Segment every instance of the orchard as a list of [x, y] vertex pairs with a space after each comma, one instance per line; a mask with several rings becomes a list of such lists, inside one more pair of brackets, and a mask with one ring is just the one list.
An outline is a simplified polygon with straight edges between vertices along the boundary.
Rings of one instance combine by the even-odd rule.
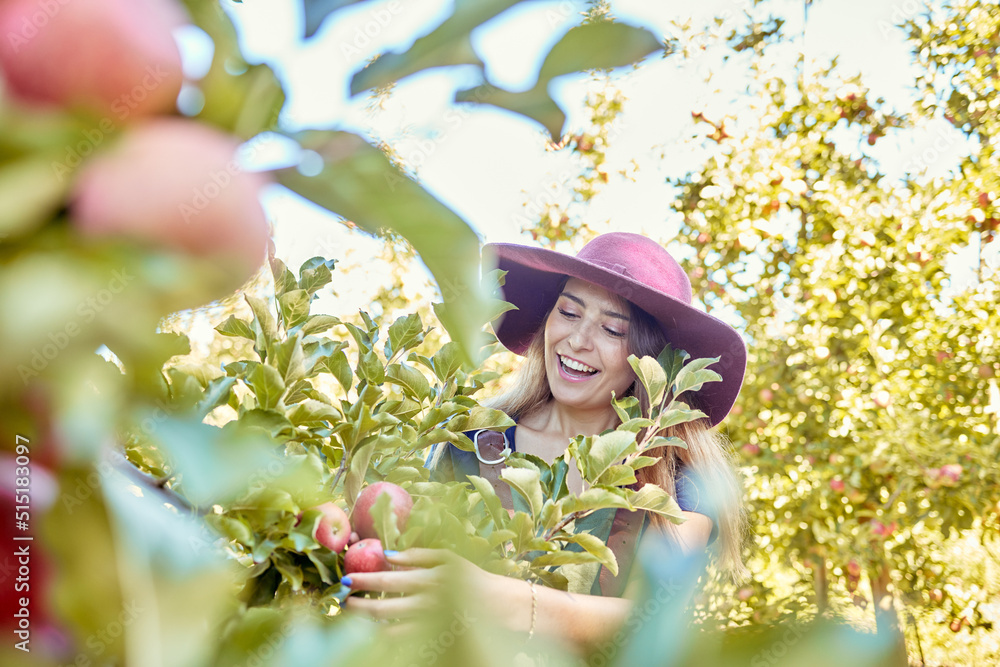
[[[681, 130], [697, 147], [695, 168], [662, 182], [662, 212], [645, 234], [694, 249], [686, 260], [698, 301], [738, 324], [750, 353], [745, 385], [723, 427], [741, 468], [749, 506], [748, 580], [733, 581], [700, 560], [680, 559], [655, 539], [645, 540], [632, 573], [634, 610], [615, 641], [577, 648], [496, 628], [489, 604], [455, 580], [425, 617], [401, 624], [375, 622], [344, 610], [352, 575], [392, 569], [385, 552], [436, 548], [492, 573], [568, 591], [585, 571], [620, 571], [616, 556], [601, 539], [568, 527], [605, 508], [642, 510], [683, 522], [676, 500], [656, 485], [635, 483], [654, 446], [686, 446], [661, 428], [699, 418], [683, 396], [719, 379], [711, 363], [675, 349], [629, 362], [654, 403], [616, 399], [620, 428], [573, 441], [555, 462], [515, 452], [501, 477], [515, 501], [508, 512], [490, 481], [435, 482], [424, 465], [431, 447], [448, 443], [472, 451], [468, 431], [509, 429], [510, 417], [481, 403], [511, 367], [489, 324], [511, 307], [499, 298], [503, 272], [480, 270], [480, 232], [461, 205], [427, 183], [422, 170], [450, 157], [441, 138], [420, 138], [417, 154], [358, 126], [347, 111], [323, 124], [291, 116], [293, 76], [252, 51], [237, 19], [250, 0], [0, 0], [0, 418], [4, 426], [0, 454], [0, 661], [7, 666], [101, 665], [582, 664], [931, 666], [995, 664], [1000, 658], [997, 530], [1000, 525], [1000, 365], [997, 278], [1000, 13], [981, 0], [920, 4], [892, 18], [907, 37], [920, 103], [896, 109], [835, 63], [788, 59], [797, 44], [774, 2], [724, 9], [702, 28], [687, 21], [656, 27], [615, 18], [616, 3], [460, 2], [418, 29], [403, 2], [295, 2], [299, 43], [322, 45], [358, 66], [332, 75], [347, 97], [373, 112], [414, 85], [431, 96], [435, 71], [472, 72], [450, 96], [444, 118], [457, 134], [486, 112], [532, 128], [541, 149], [562, 159], [553, 187], [529, 196], [516, 222], [530, 243], [577, 250], [604, 228], [602, 196], [643, 169], [613, 159], [631, 106], [622, 85], [670, 59], [697, 72], [737, 71], [747, 85], [736, 107], [719, 104], [681, 109]], [[323, 299], [351, 281], [344, 248], [328, 243], [294, 266], [281, 254], [280, 221], [264, 205], [273, 192], [289, 193], [349, 233], [380, 245], [394, 270], [361, 312], [322, 312]], [[552, 35], [532, 86], [506, 84], [479, 49], [482, 28], [511, 11], [541, 11]], [[887, 174], [885, 145], [932, 126], [948, 129], [894, 174]], [[432, 300], [408, 298], [414, 265], [435, 285]], [[410, 37], [368, 62], [359, 60], [401, 25]], [[582, 113], [559, 86], [589, 80]], [[575, 466], [587, 490], [573, 495], [565, 482]], [[968, 149], [944, 170], [939, 163], [958, 142]]]

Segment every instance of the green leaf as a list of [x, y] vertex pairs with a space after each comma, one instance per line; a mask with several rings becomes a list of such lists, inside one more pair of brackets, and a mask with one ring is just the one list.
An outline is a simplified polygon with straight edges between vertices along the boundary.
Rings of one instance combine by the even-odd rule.
[[613, 465], [594, 482], [599, 485], [620, 487], [635, 483], [636, 479], [633, 467], [629, 465]]
[[257, 401], [259, 407], [266, 409], [278, 407], [285, 390], [284, 381], [279, 371], [267, 364], [261, 363], [253, 370], [248, 379]]
[[359, 378], [366, 380], [373, 384], [382, 384], [385, 380], [385, 368], [379, 356], [373, 351], [369, 351], [360, 355], [357, 371]]
[[376, 532], [381, 540], [384, 549], [395, 549], [400, 536], [397, 522], [398, 518], [395, 512], [392, 497], [387, 493], [380, 493], [371, 508], [370, 512]]
[[430, 33], [416, 40], [408, 50], [402, 53], [386, 54], [355, 75], [351, 82], [351, 94], [355, 95], [367, 89], [383, 87], [417, 72], [432, 68], [457, 65], [482, 65], [472, 46], [470, 34], [476, 27], [516, 4], [518, 0], [478, 0], [457, 2], [451, 15]]
[[618, 426], [618, 430], [622, 430], [637, 433], [641, 430], [650, 426], [654, 423], [652, 420], [644, 418], [635, 418], [627, 421]]
[[299, 139], [303, 147], [318, 152], [324, 159], [324, 169], [316, 176], [306, 176], [293, 168], [278, 171], [277, 177], [282, 184], [319, 205], [352, 221], [370, 232], [391, 228], [410, 242], [434, 277], [449, 308], [447, 318], [443, 323], [464, 354], [471, 360], [477, 360], [483, 338], [482, 328], [486, 321], [487, 310], [479, 281], [480, 263], [478, 235], [463, 220], [414, 181], [398, 172], [382, 152], [351, 133], [323, 131], [303, 134]]
[[560, 536], [557, 540], [576, 544], [582, 547], [585, 551], [593, 556], [610, 570], [613, 575], [618, 576], [618, 564], [613, 552], [602, 540], [594, 535], [587, 533], [577, 533], [565, 536]]
[[642, 456], [638, 456], [631, 461], [629, 465], [635, 470], [637, 470], [654, 465], [661, 459], [658, 457]]
[[305, 377], [305, 366], [304, 355], [300, 333], [283, 342], [276, 343], [273, 347], [269, 362], [281, 376], [286, 387], [290, 386], [299, 380]]
[[621, 508], [632, 509], [632, 507], [621, 491], [617, 489], [613, 490], [599, 487], [590, 487], [577, 496], [569, 496], [563, 499], [559, 503], [564, 516], [574, 512], [582, 512], [608, 508]]
[[299, 426], [322, 426], [326, 422], [334, 422], [342, 418], [340, 412], [330, 405], [314, 399], [307, 399], [291, 407], [287, 413], [287, 417], [292, 424]]
[[663, 47], [649, 30], [610, 22], [596, 22], [572, 28], [549, 52], [542, 66], [537, 82], [532, 89], [522, 92], [512, 92], [487, 85], [461, 91], [456, 96], [456, 101], [488, 104], [513, 111], [536, 120], [548, 130], [554, 141], [560, 138], [566, 116], [548, 95], [549, 85], [554, 77], [585, 70], [614, 68], [632, 63]]
[[559, 551], [551, 553], [545, 553], [535, 557], [531, 562], [533, 567], [547, 567], [588, 563], [595, 562], [599, 560], [595, 555], [585, 551], [581, 552], [575, 551]]
[[282, 294], [278, 298], [279, 308], [286, 332], [291, 329], [304, 323], [309, 316], [310, 308], [310, 296], [305, 290], [299, 289], [295, 289]]
[[335, 260], [327, 260], [321, 257], [314, 257], [304, 263], [300, 269], [299, 287], [305, 291], [311, 297], [317, 292], [332, 281], [332, 270], [335, 264]]
[[488, 481], [481, 477], [474, 475], [469, 475], [468, 480], [480, 495], [488, 512], [496, 526], [500, 527], [505, 526], [509, 517], [508, 513], [503, 507], [492, 485]]
[[454, 417], [448, 424], [448, 429], [457, 432], [464, 432], [484, 429], [498, 431], [503, 431], [515, 425], [514, 421], [502, 411], [482, 406], [478, 406], [471, 409], [468, 414]]
[[684, 402], [676, 401], [669, 410], [666, 410], [660, 417], [658, 423], [658, 429], [665, 429], [678, 424], [694, 421], [698, 419], [707, 418], [706, 414], [700, 410], [692, 409]]
[[273, 444], [270, 439], [258, 434], [230, 428], [222, 429], [197, 422], [168, 419], [158, 424], [150, 437], [167, 456], [175, 473], [179, 476], [184, 493], [196, 506], [228, 501], [245, 492], [252, 476], [265, 473], [269, 465], [277, 460], [273, 453]]
[[431, 388], [428, 380], [419, 370], [405, 363], [395, 363], [388, 366], [386, 370], [385, 380], [400, 387], [405, 393], [418, 401], [424, 401], [430, 394]]
[[240, 427], [249, 429], [253, 428], [261, 430], [269, 434], [274, 438], [278, 439], [284, 434], [290, 434], [293, 430], [293, 426], [284, 414], [275, 410], [255, 408], [241, 413], [238, 422]]
[[401, 351], [419, 344], [423, 339], [423, 326], [419, 315], [415, 313], [397, 318], [389, 327], [385, 351], [386, 357], [389, 358]]
[[614, 463], [622, 460], [629, 454], [633, 453], [636, 449], [635, 433], [624, 431], [612, 431], [601, 435], [593, 436], [589, 449], [583, 456], [583, 465], [587, 475], [586, 479], [592, 482], [597, 479]]
[[653, 484], [646, 484], [637, 491], [627, 491], [628, 502], [633, 509], [653, 512], [665, 516], [676, 524], [684, 521], [680, 508], [675, 499], [658, 486]]
[[634, 396], [628, 396], [621, 398], [614, 398], [612, 401], [612, 406], [620, 420], [625, 424], [634, 419], [641, 418], [639, 414], [639, 400]]
[[507, 110], [536, 121], [544, 127], [555, 141], [561, 136], [566, 117], [564, 112], [549, 96], [547, 85], [540, 84], [526, 91], [513, 92], [488, 84], [458, 91], [455, 96], [456, 103], [474, 103], [488, 105]]
[[682, 438], [672, 436], [670, 437], [656, 436], [651, 439], [644, 451], [648, 451], [660, 447], [676, 446], [685, 449], [689, 448]]
[[333, 375], [343, 387], [346, 392], [351, 390], [353, 382], [353, 372], [349, 361], [346, 355], [342, 350], [338, 350], [328, 357], [317, 364], [316, 368], [322, 368]]
[[460, 346], [454, 342], [449, 342], [444, 345], [433, 356], [431, 360], [435, 374], [442, 383], [454, 375], [460, 368], [462, 363]]
[[255, 348], [263, 361], [266, 355], [266, 350], [270, 348], [277, 335], [277, 327], [269, 305], [266, 300], [249, 294], [243, 294], [254, 315], [253, 323], [256, 325], [258, 333], [255, 337]]
[[342, 323], [340, 319], [336, 317], [328, 315], [314, 315], [307, 318], [300, 329], [304, 335], [308, 335], [322, 332]]
[[[50, 155], [39, 155], [4, 164], [0, 169], [0, 201], [4, 201], [3, 214], [0, 218], [0, 239], [10, 236], [19, 236], [27, 233], [41, 225], [58, 210], [72, 180], [57, 172], [53, 165], [62, 165], [58, 158]], [[66, 172], [70, 169], [63, 167]]]
[[249, 323], [232, 315], [230, 315], [224, 322], [214, 328], [216, 331], [223, 335], [234, 337], [241, 337], [253, 341], [257, 339]]
[[344, 7], [346, 7], [361, 1], [359, 0], [302, 0], [305, 32], [305, 37], [312, 37], [329, 15]]
[[657, 357], [657, 361], [664, 370], [669, 382], [673, 385], [675, 379], [690, 355], [685, 350], [676, 350], [668, 343]]
[[635, 355], [630, 355], [628, 360], [639, 380], [646, 389], [652, 405], [658, 405], [661, 401], [667, 385], [667, 380], [663, 369], [656, 360], [646, 355], [639, 360]]
[[568, 495], [567, 477], [569, 465], [564, 457], [560, 457], [549, 466], [549, 469], [542, 472], [542, 482], [548, 493], [548, 497], [557, 501]]
[[705, 367], [718, 362], [720, 357], [695, 359], [691, 361], [682, 368], [674, 381], [673, 390], [675, 398], [687, 391], [698, 391], [704, 383], [717, 381], [721, 381], [722, 377], [717, 372], [705, 369]]
[[517, 468], [505, 467], [500, 474], [500, 478], [511, 486], [513, 490], [521, 495], [530, 509], [533, 517], [538, 517], [544, 502], [544, 497], [540, 482], [540, 473], [536, 470], [525, 468]]
[[364, 483], [371, 459], [377, 445], [374, 440], [354, 449], [350, 456], [348, 472], [344, 481], [345, 497], [349, 500], [349, 504], [352, 506]]
[[653, 52], [662, 49], [662, 45], [653, 33], [646, 29], [613, 22], [602, 21], [578, 26], [571, 29], [547, 54], [538, 78], [545, 81], [561, 75], [593, 69], [610, 69], [634, 63]]
[[275, 287], [275, 294], [278, 298], [290, 291], [298, 288], [294, 275], [286, 266], [283, 261], [273, 256], [270, 260], [270, 265]]
[[205, 391], [203, 396], [194, 407], [193, 414], [199, 420], [203, 419], [207, 414], [220, 405], [224, 404], [228, 400], [232, 387], [236, 382], [236, 378], [227, 376], [223, 376], [215, 379], [211, 381]]

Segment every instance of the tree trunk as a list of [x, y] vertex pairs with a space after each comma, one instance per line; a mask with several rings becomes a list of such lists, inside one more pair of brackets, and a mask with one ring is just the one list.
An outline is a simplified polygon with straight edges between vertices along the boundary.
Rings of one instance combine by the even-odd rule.
[[901, 629], [892, 594], [889, 590], [891, 569], [887, 563], [882, 563], [875, 566], [875, 570], [871, 574], [871, 583], [878, 636], [885, 640], [887, 644], [891, 643], [893, 647], [890, 660], [883, 664], [893, 667], [907, 667], [908, 660], [904, 636]]

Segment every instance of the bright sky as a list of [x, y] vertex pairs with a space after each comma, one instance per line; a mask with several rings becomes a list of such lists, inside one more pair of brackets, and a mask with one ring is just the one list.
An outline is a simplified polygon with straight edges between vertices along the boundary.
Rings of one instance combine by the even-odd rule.
[[[245, 50], [274, 66], [290, 92], [282, 120], [289, 127], [342, 128], [370, 132], [393, 145], [427, 188], [467, 220], [486, 241], [531, 242], [521, 235], [518, 219], [525, 203], [551, 196], [567, 199], [572, 185], [564, 175], [575, 172], [566, 153], [545, 152], [545, 132], [532, 121], [491, 108], [457, 107], [451, 103], [455, 90], [480, 83], [474, 68], [451, 68], [417, 75], [397, 85], [382, 109], [372, 114], [366, 94], [350, 100], [347, 91], [350, 76], [374, 55], [386, 50], [399, 50], [436, 25], [449, 10], [448, 0], [398, 0], [362, 3], [343, 11], [340, 19], [326, 23], [314, 39], [302, 42], [298, 3], [245, 2], [226, 6], [239, 26]], [[673, 195], [663, 179], [692, 170], [704, 155], [689, 113], [701, 107], [717, 116], [738, 111], [745, 72], [721, 66], [720, 51], [709, 49], [693, 60], [654, 57], [640, 68], [615, 77], [627, 100], [608, 158], [611, 173], [633, 161], [639, 166], [631, 179], [614, 177], [583, 214], [593, 227], [642, 232], [668, 240], [675, 225], [668, 207]], [[810, 61], [823, 65], [836, 55], [843, 76], [860, 72], [866, 85], [898, 109], [907, 110], [914, 100], [910, 59], [902, 32], [892, 26], [923, 6], [915, 0], [818, 0], [811, 5], [803, 34], [803, 0], [773, 0], [767, 5], [785, 18], [785, 35], [797, 37], [787, 50], [789, 72], [802, 49]], [[372, 260], [381, 244], [348, 231], [326, 212], [276, 186], [264, 199], [275, 226], [277, 251], [293, 267], [317, 253], [345, 261], [334, 285], [338, 296], [320, 304], [327, 312], [350, 312], [367, 305], [372, 286], [383, 283], [387, 268]], [[532, 87], [544, 54], [576, 21], [585, 3], [564, 1], [539, 2], [505, 13], [473, 34], [474, 48], [485, 62], [489, 81], [516, 90]], [[896, 176], [925, 163], [930, 176], [946, 172], [967, 149], [963, 135], [942, 120], [880, 141], [870, 152], [890, 176]], [[723, 19], [726, 32], [753, 6], [749, 0], [662, 1], [620, 0], [611, 4], [617, 19], [650, 28], [657, 36], [673, 33], [672, 23], [691, 19], [693, 27], [709, 25], [713, 16]], [[590, 85], [586, 76], [568, 76], [554, 82], [552, 93], [568, 115], [566, 132], [582, 125], [583, 101]]]

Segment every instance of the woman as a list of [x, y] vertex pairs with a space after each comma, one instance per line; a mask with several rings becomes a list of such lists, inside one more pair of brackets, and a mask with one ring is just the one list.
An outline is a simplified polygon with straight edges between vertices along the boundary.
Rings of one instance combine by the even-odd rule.
[[[711, 368], [722, 375], [722, 382], [706, 383], [696, 395], [683, 398], [709, 417], [676, 427], [674, 434], [684, 439], [689, 448], [662, 447], [657, 464], [637, 471], [638, 484], [656, 483], [677, 499], [686, 522], [676, 526], [660, 516], [637, 517], [638, 513], [604, 511], [592, 514], [584, 529], [603, 538], [621, 562], [630, 560], [640, 532], [648, 526], [665, 534], [686, 554], [706, 549], [713, 542], [721, 565], [740, 578], [744, 572], [741, 555], [743, 519], [739, 485], [722, 438], [710, 430], [729, 413], [742, 383], [746, 362], [746, 347], [736, 330], [691, 305], [690, 281], [675, 260], [654, 241], [636, 234], [610, 233], [595, 238], [574, 257], [551, 251], [512, 244], [488, 244], [483, 252], [495, 255], [498, 267], [506, 272], [504, 298], [518, 308], [506, 314], [495, 330], [500, 343], [526, 358], [508, 391], [490, 403], [518, 422], [485, 456], [477, 437], [477, 452], [465, 452], [450, 445], [438, 446], [427, 461], [434, 478], [461, 480], [474, 473], [496, 481], [502, 461], [495, 453], [503, 445], [551, 461], [562, 455], [573, 436], [598, 434], [621, 423], [611, 405], [612, 396], [635, 395], [643, 404], [648, 401], [627, 360], [629, 354], [657, 356], [667, 342], [695, 357], [721, 357]], [[466, 582], [498, 610], [509, 628], [559, 637], [582, 644], [611, 638], [627, 617], [631, 603], [621, 597], [625, 573], [616, 580], [605, 570], [572, 592], [558, 591], [488, 573], [437, 550], [412, 549], [402, 553], [386, 552], [392, 564], [415, 569], [352, 575], [349, 585], [356, 590], [376, 590], [407, 594], [383, 600], [348, 598], [347, 607], [384, 619], [409, 615], [422, 608], [447, 570], [444, 564], [459, 565]], [[571, 466], [570, 490], [578, 494], [584, 487], [577, 471]]]

